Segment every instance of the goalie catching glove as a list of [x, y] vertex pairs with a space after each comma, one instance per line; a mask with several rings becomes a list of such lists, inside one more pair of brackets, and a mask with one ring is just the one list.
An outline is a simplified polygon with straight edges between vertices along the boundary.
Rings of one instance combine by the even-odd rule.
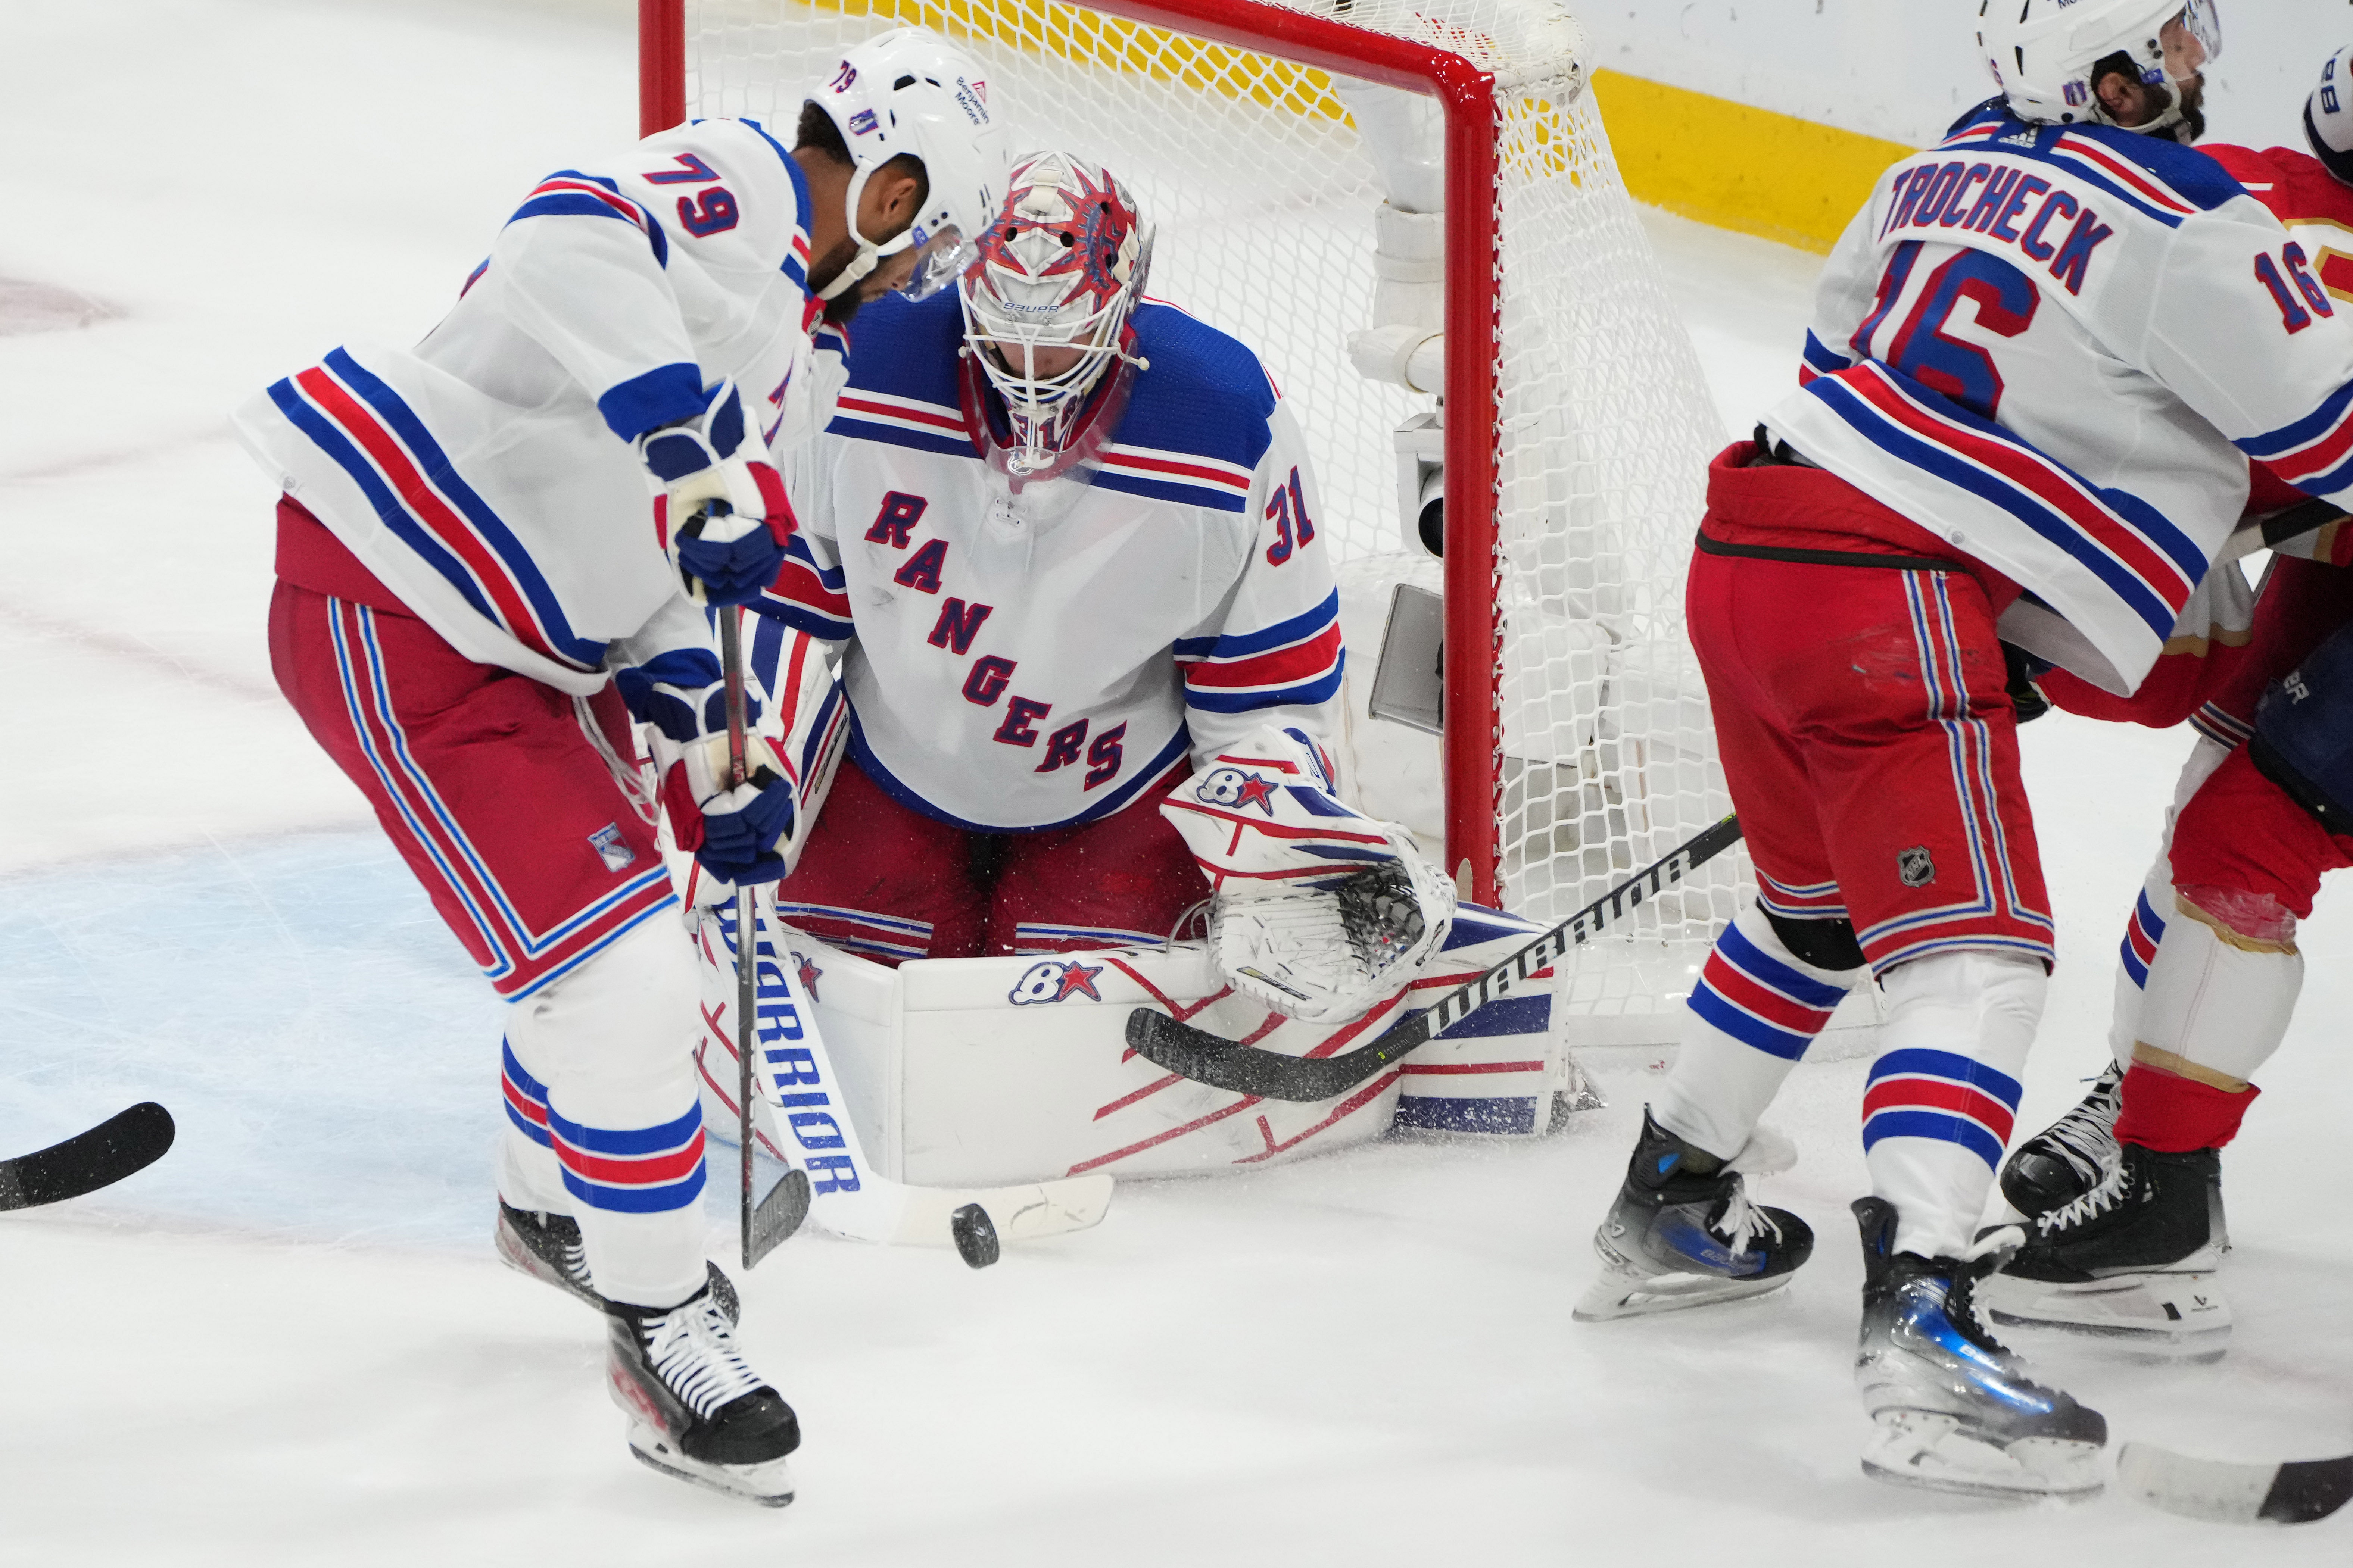
[[656, 536], [690, 601], [699, 605], [731, 605], [746, 604], [775, 582], [796, 524], [781, 477], [773, 465], [752, 455], [761, 445], [744, 439], [750, 425], [733, 382], [723, 381], [702, 416], [647, 432], [636, 444], [654, 489]]
[[1300, 730], [1266, 728], [1221, 751], [1161, 802], [1160, 810], [1184, 837], [1213, 889], [1210, 942], [1221, 973], [1237, 991], [1286, 1016], [1314, 1023], [1336, 1022], [1360, 1015], [1404, 987], [1445, 939], [1456, 904], [1454, 886], [1420, 856], [1404, 829], [1366, 817], [1335, 797], [1329, 763], [1314, 742]]
[[[650, 727], [650, 746], [674, 839], [702, 868], [703, 899], [733, 894], [733, 884], [777, 880], [788, 870], [777, 842], [791, 832], [798, 805], [798, 784], [769, 741], [755, 734], [746, 734], [744, 783], [733, 784], [726, 725], [724, 689], [717, 660], [707, 649], [681, 649], [616, 673], [616, 682], [634, 719]], [[758, 700], [746, 694], [747, 726], [757, 720]]]

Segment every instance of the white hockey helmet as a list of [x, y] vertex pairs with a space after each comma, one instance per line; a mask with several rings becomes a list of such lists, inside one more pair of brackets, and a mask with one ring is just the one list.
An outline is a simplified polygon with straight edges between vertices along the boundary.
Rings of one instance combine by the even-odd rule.
[[[2218, 0], [1981, 0], [1978, 37], [1993, 74], [2014, 114], [2030, 123], [2115, 123], [2094, 91], [2095, 66], [2124, 54], [2145, 88], [2166, 89], [2171, 103], [2151, 120], [2127, 129], [2170, 134], [2186, 121], [2198, 128], [2182, 86], [2223, 48]], [[2162, 35], [2166, 26], [2179, 19], [2187, 36], [2187, 73], [2177, 79], [2168, 72]]]
[[2320, 79], [2306, 107], [2305, 123], [2307, 139], [2315, 154], [2338, 181], [2353, 186], [2353, 47], [2335, 53], [2323, 66]]
[[[1051, 151], [1027, 155], [1010, 171], [1007, 200], [959, 281], [968, 358], [976, 363], [1004, 403], [1010, 420], [1008, 468], [1017, 476], [1035, 476], [1055, 468], [1103, 402], [1092, 396], [1113, 365], [1147, 368], [1134, 353], [1129, 320], [1147, 274], [1153, 238], [1131, 194], [1103, 165]], [[1075, 350], [1071, 363], [1041, 371], [1041, 362]]]
[[[997, 208], [1009, 150], [1005, 129], [995, 121], [987, 100], [987, 84], [976, 63], [939, 35], [920, 27], [898, 27], [851, 47], [809, 98], [831, 118], [850, 154], [854, 171], [845, 198], [845, 215], [859, 254], [820, 293], [831, 300], [871, 272], [882, 258], [912, 247], [918, 253], [915, 272], [901, 291], [920, 300], [951, 281], [971, 258], [974, 245]], [[878, 245], [858, 231], [855, 218], [867, 182], [877, 170], [903, 153], [922, 162], [928, 183], [927, 205], [903, 234]]]

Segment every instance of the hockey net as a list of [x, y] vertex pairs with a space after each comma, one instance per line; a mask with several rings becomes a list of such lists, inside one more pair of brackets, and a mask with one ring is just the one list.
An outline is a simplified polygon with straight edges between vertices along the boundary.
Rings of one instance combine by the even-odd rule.
[[[1549, 924], [1604, 893], [1729, 810], [1701, 684], [1683, 628], [1681, 591], [1710, 455], [1723, 440], [1692, 346], [1663, 289], [1588, 88], [1579, 28], [1547, 0], [1115, 0], [1083, 5], [1052, 0], [683, 0], [683, 51], [647, 33], [645, 102], [654, 124], [682, 78], [686, 115], [747, 115], [786, 128], [846, 46], [893, 25], [925, 25], [958, 39], [987, 66], [990, 103], [1021, 144], [1097, 156], [1131, 185], [1158, 233], [1150, 289], [1256, 349], [1306, 431], [1340, 573], [1348, 646], [1351, 784], [1368, 810], [1409, 823], [1470, 893]], [[1373, 215], [1385, 193], [1328, 69], [1398, 85], [1406, 56], [1449, 70], [1449, 164], [1490, 144], [1487, 202], [1449, 201], [1446, 562], [1420, 548], [1401, 519], [1396, 430], [1435, 400], [1365, 378], [1348, 362], [1346, 336], [1373, 322]], [[1746, 858], [1727, 856], [1641, 911], [1629, 936], [1586, 952], [1560, 981], [1574, 1037], [1594, 1044], [1663, 1041], [1706, 942], [1732, 911]], [[1366, 716], [1366, 702], [1391, 588], [1403, 581], [1446, 592], [1446, 742]]]

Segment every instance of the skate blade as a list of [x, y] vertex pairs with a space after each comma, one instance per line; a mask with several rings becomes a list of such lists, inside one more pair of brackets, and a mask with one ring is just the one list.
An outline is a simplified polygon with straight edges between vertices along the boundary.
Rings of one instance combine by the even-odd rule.
[[2169, 1362], [2210, 1363], [2224, 1355], [2235, 1318], [2212, 1273], [2152, 1273], [2123, 1276], [2082, 1284], [2057, 1284], [1998, 1274], [1978, 1283], [1977, 1301], [1996, 1324], [2005, 1328], [2043, 1329], [2088, 1338], [2138, 1359]]
[[1787, 1285], [1793, 1276], [1786, 1274], [1759, 1279], [1733, 1280], [1707, 1275], [1683, 1273], [1648, 1275], [1608, 1266], [1575, 1305], [1570, 1315], [1575, 1321], [1605, 1321], [1700, 1307], [1762, 1296]]
[[784, 1507], [795, 1500], [796, 1486], [787, 1458], [751, 1466], [715, 1466], [689, 1458], [650, 1427], [632, 1421], [628, 1438], [633, 1457], [653, 1470], [723, 1494], [768, 1507]]
[[2105, 1484], [2098, 1467], [2099, 1446], [2045, 1438], [2020, 1438], [2002, 1447], [1964, 1435], [1955, 1416], [1915, 1411], [1890, 1411], [1875, 1417], [1875, 1431], [1862, 1458], [1862, 1469], [1869, 1477], [1893, 1484], [1954, 1494], [2010, 1499], [2084, 1499], [2097, 1494]]

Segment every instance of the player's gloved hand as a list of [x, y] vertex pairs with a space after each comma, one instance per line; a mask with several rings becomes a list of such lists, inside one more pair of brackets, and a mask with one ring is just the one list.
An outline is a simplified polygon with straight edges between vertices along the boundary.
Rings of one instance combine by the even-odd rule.
[[691, 851], [708, 877], [733, 885], [777, 880], [786, 874], [786, 862], [776, 849], [778, 840], [792, 829], [799, 791], [766, 739], [751, 735], [746, 741], [747, 782], [732, 786], [728, 741], [723, 733], [687, 745], [663, 774], [662, 795], [679, 847]]
[[[680, 748], [726, 730], [725, 693], [718, 658], [706, 649], [690, 647], [665, 652], [641, 664], [615, 669], [614, 682], [633, 720], [653, 727], [668, 741]], [[758, 696], [747, 689], [745, 695], [747, 730], [757, 724], [763, 710]], [[660, 757], [665, 767], [674, 757]]]
[[648, 432], [636, 445], [654, 489], [656, 533], [686, 595], [693, 603], [723, 605], [746, 604], [775, 581], [796, 525], [781, 477], [767, 461], [734, 384], [723, 380], [702, 416]]

